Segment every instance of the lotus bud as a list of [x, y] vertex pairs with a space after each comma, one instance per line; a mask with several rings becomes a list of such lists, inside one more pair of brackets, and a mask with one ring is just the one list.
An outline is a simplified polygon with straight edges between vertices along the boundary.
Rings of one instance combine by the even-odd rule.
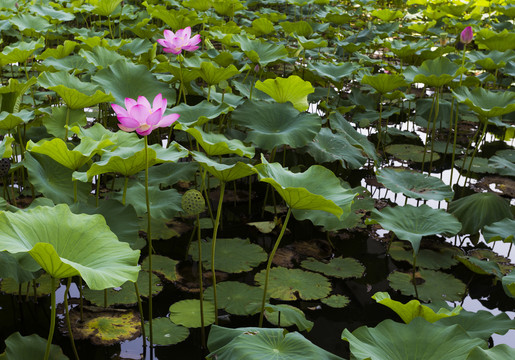
[[199, 214], [204, 211], [205, 205], [205, 201], [201, 193], [197, 190], [192, 189], [187, 191], [183, 194], [181, 203], [183, 209], [187, 214], [191, 215], [195, 214]]
[[460, 36], [460, 41], [465, 44], [469, 44], [472, 41], [473, 37], [473, 31], [471, 26], [467, 26], [461, 33]]

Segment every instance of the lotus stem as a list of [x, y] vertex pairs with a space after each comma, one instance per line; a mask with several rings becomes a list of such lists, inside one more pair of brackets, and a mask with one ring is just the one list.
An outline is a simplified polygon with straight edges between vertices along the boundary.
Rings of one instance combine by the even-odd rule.
[[215, 255], [217, 235], [218, 230], [220, 222], [221, 213], [223, 200], [225, 189], [225, 182], [221, 180], [220, 189], [220, 196], [217, 211], [216, 217], [213, 230], [212, 246], [211, 257], [211, 262], [212, 280], [214, 301], [215, 313], [215, 324], [218, 325], [218, 314], [216, 284], [215, 259]]
[[71, 277], [68, 278], [68, 279], [66, 288], [64, 296], [64, 302], [65, 314], [66, 322], [70, 339], [71, 345], [76, 359], [79, 360], [79, 355], [78, 355], [74, 340], [72, 329], [70, 321], [69, 313], [68, 300], [68, 296], [71, 283]]
[[139, 314], [140, 312], [141, 330], [143, 341], [143, 347], [146, 347], [146, 337], [144, 323], [144, 317], [142, 304], [139, 289], [136, 281], [135, 283], [134, 281], [134, 286], [137, 299], [138, 308]]
[[201, 231], [199, 214], [197, 212], [197, 223], [198, 245], [198, 259], [199, 257], [198, 263], [199, 285], [200, 292], [199, 296], [200, 304], [201, 331], [201, 345], [204, 350], [206, 347], [205, 329], [204, 320], [204, 316], [203, 312], [204, 308], [203, 303], [203, 276], [202, 259], [201, 236]]
[[269, 278], [269, 274], [272, 262], [281, 240], [285, 232], [291, 213], [291, 207], [289, 207], [287, 214], [282, 227], [280, 233], [272, 250], [269, 256], [266, 269], [265, 276], [265, 280], [263, 296], [261, 306], [259, 323], [259, 327], [262, 327], [265, 308], [266, 298], [268, 287]]
[[82, 281], [82, 277], [79, 276], [79, 287], [78, 285], [79, 290], [79, 294], [80, 298], [79, 302], [80, 316], [80, 321], [82, 322], [84, 321], [83, 316], [83, 292], [82, 287], [83, 289]]
[[123, 193], [122, 198], [122, 204], [125, 205], [126, 203], [126, 197], [128, 184], [128, 180], [129, 180], [128, 176], [125, 176], [124, 183]]
[[482, 132], [481, 136], [474, 147], [474, 150], [470, 159], [469, 165], [468, 167], [464, 185], [466, 185], [467, 180], [469, 179], [471, 167], [472, 167], [472, 163], [477, 152], [477, 150], [480, 145], [484, 139], [485, 136], [488, 123], [488, 118], [485, 118], [484, 121], [485, 123]]
[[416, 260], [417, 258], [414, 252], [413, 257], [413, 268], [412, 281], [414, 288], [415, 292], [415, 296], [417, 300], [419, 298], [418, 293], [416, 279]]
[[[440, 90], [441, 89], [437, 88], [436, 97], [436, 104], [435, 113], [433, 121], [433, 125], [431, 135], [431, 147], [430, 162], [428, 172], [429, 175], [431, 175], [433, 160], [433, 152], [435, 140], [435, 134], [436, 122], [438, 117], [439, 111], [439, 96]], [[426, 143], [426, 148], [427, 146], [427, 141]], [[425, 156], [425, 151], [424, 154]]]
[[49, 334], [47, 340], [46, 348], [44, 358], [44, 360], [48, 360], [49, 358], [51, 345], [55, 328], [56, 310], [56, 300], [55, 295], [56, 279], [53, 277], [51, 277], [51, 316]]
[[152, 315], [152, 251], [153, 253], [151, 230], [151, 218], [148, 185], [148, 139], [146, 135], [144, 136], [145, 148], [145, 192], [146, 198], [147, 220], [147, 236], [148, 246], [149, 268], [149, 295], [148, 299], [149, 323], [149, 337], [150, 347], [154, 346], [153, 345], [153, 338]]
[[64, 141], [66, 142], [68, 138], [68, 129], [70, 114], [70, 109], [68, 105], [67, 108], [65, 122], [65, 132]]

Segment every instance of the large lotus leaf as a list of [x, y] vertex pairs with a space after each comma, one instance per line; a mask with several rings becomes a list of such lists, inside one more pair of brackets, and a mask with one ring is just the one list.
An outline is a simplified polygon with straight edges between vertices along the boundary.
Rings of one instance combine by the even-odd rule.
[[[39, 266], [31, 257], [23, 254], [11, 254], [3, 250], [0, 254], [0, 278], [6, 280], [4, 279], [10, 278], [19, 283], [27, 282], [36, 278], [34, 272], [41, 268]], [[28, 263], [28, 268], [24, 265]], [[31, 260], [27, 261], [27, 258]]]
[[398, 301], [393, 300], [387, 292], [377, 292], [371, 297], [377, 302], [388, 307], [397, 313], [405, 323], [409, 324], [414, 319], [418, 317], [423, 317], [427, 322], [433, 323], [443, 318], [459, 315], [462, 309], [461, 306], [457, 306], [451, 311], [445, 308], [440, 308], [438, 312], [436, 312], [429, 307], [422, 304], [417, 300], [412, 300], [405, 304]]
[[506, 218], [512, 219], [513, 217], [510, 208], [509, 203], [494, 193], [486, 192], [488, 193], [478, 193], [464, 197], [460, 199], [453, 201], [449, 204], [448, 211], [458, 218], [463, 226], [459, 234], [475, 234], [486, 225], [490, 225]]
[[219, 67], [210, 62], [205, 61], [201, 63], [199, 73], [200, 77], [209, 85], [216, 85], [225, 80], [228, 79], [241, 72], [232, 64], [225, 68]]
[[78, 44], [77, 42], [69, 40], [65, 40], [62, 45], [59, 45], [55, 48], [48, 48], [44, 50], [41, 54], [36, 57], [39, 60], [44, 60], [51, 57], [55, 59], [61, 59], [66, 57], [72, 53]]
[[297, 332], [288, 333], [284, 329], [276, 328], [239, 328], [235, 329], [225, 328], [214, 325], [210, 331], [208, 339], [208, 348], [211, 352], [208, 356], [209, 359], [225, 360], [245, 360], [254, 359], [281, 360], [304, 359], [331, 360], [344, 360], [316, 346]]
[[259, 180], [271, 184], [275, 189], [292, 209], [311, 210], [322, 210], [330, 213], [340, 218], [343, 213], [342, 208], [336, 204], [343, 199], [349, 200], [349, 193], [341, 187], [339, 179], [335, 176], [333, 172], [324, 167], [317, 165], [313, 165], [306, 171], [302, 173], [294, 173], [284, 168], [278, 163], [268, 163], [262, 154], [261, 163], [255, 167], [258, 173]]
[[331, 259], [328, 263], [318, 261], [313, 258], [309, 258], [301, 263], [302, 267], [309, 270], [323, 273], [324, 275], [343, 279], [348, 278], [359, 278], [363, 276], [365, 269], [363, 265], [353, 258], [347, 258], [340, 257]]
[[[249, 239], [229, 238], [231, 239], [217, 239], [215, 255], [215, 269], [231, 273], [238, 273], [251, 270], [256, 267], [267, 259], [266, 252], [258, 245], [250, 243]], [[205, 267], [210, 269], [211, 265], [211, 252], [212, 244], [210, 240], [209, 242], [202, 242], [202, 260]], [[198, 242], [193, 242], [190, 247], [189, 253], [195, 261], [198, 261]]]
[[89, 161], [94, 155], [98, 153], [104, 148], [113, 144], [108, 138], [101, 141], [97, 141], [87, 138], [82, 139], [80, 144], [72, 150], [70, 150], [65, 142], [59, 138], [55, 138], [49, 141], [43, 140], [36, 144], [29, 140], [27, 144], [27, 150], [34, 153], [43, 154], [48, 156], [60, 164], [72, 170], [77, 170]]
[[[176, 273], [176, 266], [178, 263], [178, 261], [164, 256], [154, 254], [152, 257], [152, 269], [153, 273], [160, 275], [170, 282], [174, 282], [177, 281], [178, 277]], [[149, 259], [147, 256], [143, 261], [141, 265], [143, 270], [149, 270]]]
[[41, 5], [32, 5], [30, 8], [31, 12], [42, 16], [54, 23], [58, 23], [67, 21], [71, 21], [75, 19], [75, 15], [64, 11], [57, 10], [49, 6]]
[[232, 114], [232, 119], [235, 125], [239, 125], [247, 127], [250, 129], [247, 136], [246, 141], [251, 142], [263, 149], [270, 151], [281, 145], [287, 145], [293, 148], [301, 147], [309, 143], [317, 134], [320, 130], [322, 122], [321, 118], [317, 114], [301, 113], [289, 104], [270, 103], [263, 101], [253, 101], [249, 100], [235, 110]]
[[[270, 297], [289, 301], [298, 300], [299, 297], [304, 300], [314, 300], [323, 298], [327, 296], [331, 290], [331, 285], [327, 278], [319, 274], [305, 271], [298, 269], [289, 269], [281, 267], [276, 267], [271, 269], [269, 275], [268, 294]], [[255, 275], [255, 281], [263, 287], [265, 278], [265, 269]]]
[[[42, 338], [36, 334], [26, 336], [22, 336], [18, 331], [12, 334], [5, 340], [6, 350], [4, 354], [0, 354], [0, 358], [4, 358], [3, 355], [5, 355], [5, 360], [15, 360], [38, 359], [43, 359], [45, 354], [47, 340]], [[49, 359], [56, 360], [68, 360], [69, 358], [64, 355], [60, 347], [52, 344], [50, 348], [50, 352]]]
[[515, 162], [511, 161], [510, 160], [506, 158], [501, 156], [496, 155], [489, 158], [488, 162], [488, 166], [495, 169], [497, 173], [501, 175], [510, 176], [515, 176]]
[[147, 12], [154, 18], [160, 19], [170, 27], [174, 31], [185, 28], [187, 25], [192, 27], [202, 22], [202, 18], [198, 16], [196, 12], [192, 11], [182, 8], [179, 10], [169, 9], [165, 6], [161, 5], [151, 5], [144, 3], [147, 9]]
[[[424, 269], [420, 269], [415, 276], [415, 280], [417, 284], [418, 299], [427, 302], [440, 300], [449, 301], [461, 301], [466, 291], [465, 284], [451, 275], [442, 272]], [[404, 273], [395, 271], [389, 275], [388, 280], [391, 288], [398, 290], [404, 295], [411, 296], [416, 296], [413, 281], [413, 277], [412, 273]]]
[[44, 17], [31, 15], [25, 13], [23, 14], [19, 14], [10, 18], [9, 22], [15, 26], [26, 36], [35, 37], [41, 34], [54, 27], [54, 25], [50, 24]]
[[42, 268], [55, 278], [62, 278], [79, 275], [83, 278], [90, 288], [99, 290], [111, 287], [119, 286], [126, 281], [136, 281], [139, 270], [137, 264], [139, 257], [139, 251], [131, 250], [128, 244], [120, 242], [107, 225], [103, 217], [99, 215], [73, 214], [65, 203], [52, 207], [40, 207], [22, 212], [10, 213], [4, 212], [0, 213], [0, 226], [3, 230], [0, 234], [0, 246], [2, 251], [6, 250], [12, 253], [29, 252]]
[[296, 110], [303, 112], [309, 108], [309, 104], [307, 100], [308, 95], [314, 92], [314, 88], [309, 81], [305, 81], [297, 75], [292, 75], [287, 78], [282, 78], [268, 79], [263, 82], [257, 81], [255, 85], [255, 88], [262, 91], [279, 103], [291, 102]]
[[[200, 300], [180, 300], [169, 307], [170, 315], [170, 321], [178, 325], [181, 325], [190, 328], [197, 328], [201, 327], [201, 319]], [[215, 322], [215, 308], [212, 302], [203, 301], [203, 305], [204, 325], [207, 326]]]
[[37, 78], [32, 77], [25, 82], [20, 83], [17, 79], [10, 78], [7, 85], [0, 87], [0, 110], [10, 113], [19, 111], [20, 103], [21, 105], [22, 96], [29, 88], [37, 82]]
[[459, 102], [465, 104], [482, 117], [487, 118], [500, 116], [515, 111], [515, 93], [510, 91], [493, 91], [484, 89], [480, 87], [471, 90], [467, 87], [463, 86], [451, 91]]
[[499, 33], [486, 28], [479, 31], [474, 41], [482, 48], [486, 47], [490, 50], [495, 50], [503, 52], [511, 49], [515, 49], [515, 34], [507, 29], [505, 29]]
[[502, 68], [506, 66], [506, 63], [512, 60], [515, 60], [515, 52], [511, 50], [506, 51], [502, 52], [495, 50], [488, 52], [472, 51], [467, 53], [467, 57], [472, 61], [479, 65], [484, 69], [489, 70], [494, 70]]
[[76, 77], [64, 71], [54, 72], [56, 73], [43, 72], [38, 78], [39, 84], [43, 87], [56, 92], [63, 100], [70, 109], [79, 109], [93, 106], [99, 103], [114, 101], [115, 99], [112, 95], [102, 92], [99, 87], [90, 83], [83, 82]]
[[228, 139], [224, 134], [204, 132], [200, 127], [188, 128], [183, 127], [181, 124], [175, 126], [176, 129], [183, 130], [192, 135], [208, 156], [224, 155], [231, 154], [236, 154], [243, 157], [253, 158], [255, 154], [255, 149], [252, 147], [247, 147], [239, 139]]
[[235, 35], [231, 37], [233, 41], [238, 43], [241, 48], [253, 63], [257, 63], [263, 66], [266, 66], [271, 63], [288, 56], [288, 52], [282, 44], [271, 43], [263, 40], [251, 40], [245, 35]]
[[489, 242], [501, 240], [508, 243], [510, 242], [514, 242], [515, 238], [515, 220], [513, 219], [505, 218], [505, 219], [493, 223], [484, 227], [482, 232], [485, 239]]
[[466, 69], [444, 57], [437, 57], [436, 59], [424, 61], [418, 68], [411, 66], [404, 70], [404, 75], [407, 81], [411, 83], [421, 83], [431, 87], [440, 87], [449, 83], [455, 78], [466, 71]]
[[264, 314], [267, 320], [274, 325], [285, 328], [286, 327], [296, 325], [299, 331], [303, 331], [305, 330], [309, 332], [313, 328], [314, 324], [312, 321], [307, 320], [303, 311], [293, 306], [287, 304], [283, 304], [275, 305], [267, 304], [265, 307], [265, 312]]
[[92, 10], [92, 12], [98, 15], [103, 16], [110, 16], [116, 9], [122, 0], [90, 0], [89, 3], [91, 3], [94, 7]]
[[405, 195], [416, 199], [431, 200], [439, 201], [444, 200], [450, 201], [454, 195], [452, 189], [437, 177], [430, 176], [416, 172], [401, 169], [383, 168], [377, 171], [377, 180], [390, 190], [396, 193], [401, 193]]
[[135, 65], [133, 62], [120, 60], [114, 63], [108, 67], [99, 71], [96, 75], [92, 77], [92, 82], [99, 84], [107, 91], [111, 92], [118, 104], [123, 104], [125, 98], [129, 98], [136, 99], [140, 96], [144, 96], [148, 99], [153, 99], [160, 93], [168, 100], [168, 104], [174, 104], [176, 96], [175, 91], [166, 84], [158, 80], [148, 69], [145, 65]]
[[[92, 303], [92, 304], [103, 307], [105, 304], [109, 307], [115, 305], [133, 306], [137, 304], [137, 298], [134, 283], [130, 281], [124, 283], [121, 287], [106, 289], [108, 290], [93, 290], [86, 288], [83, 289], [83, 297]], [[141, 296], [148, 297], [149, 291], [149, 275], [147, 271], [140, 271], [137, 280], [138, 290]], [[160, 293], [162, 289], [161, 282], [158, 276], [152, 273], [152, 297]]]
[[13, 46], [6, 46], [0, 54], [0, 66], [4, 66], [8, 64], [15, 63], [23, 63], [38, 49], [44, 47], [44, 40], [45, 39], [41, 38], [36, 41], [26, 42], [20, 42]]
[[315, 72], [318, 75], [324, 78], [327, 78], [337, 83], [347, 77], [350, 77], [356, 70], [360, 68], [357, 64], [351, 62], [334, 64], [336, 63], [312, 62], [308, 62], [308, 69]]
[[52, 107], [51, 113], [43, 117], [42, 120], [44, 126], [47, 130], [49, 134], [53, 135], [57, 138], [65, 138], [66, 132], [65, 126], [68, 118], [68, 127], [77, 126], [86, 126], [87, 122], [87, 118], [84, 109], [70, 109], [68, 114], [68, 109], [65, 105], [60, 107]]
[[416, 318], [408, 324], [401, 324], [388, 319], [383, 321], [374, 328], [363, 326], [352, 332], [346, 329], [342, 332], [342, 338], [350, 343], [351, 354], [357, 359], [381, 360], [385, 359], [396, 360], [404, 359], [417, 360], [438, 360], [443, 359], [466, 360], [469, 353], [476, 345], [486, 349], [486, 344], [483, 340], [470, 337], [460, 326], [441, 326], [434, 323], [430, 323], [421, 318]]
[[294, 36], [302, 47], [303, 49], [310, 50], [317, 48], [323, 48], [328, 46], [328, 44], [327, 40], [321, 37], [308, 39], [303, 36], [297, 35], [299, 36]]
[[419, 247], [423, 236], [438, 234], [455, 235], [461, 228], [461, 224], [455, 217], [441, 209], [434, 209], [424, 204], [418, 207], [410, 205], [391, 207], [384, 208], [380, 213], [378, 210], [373, 210], [370, 219], [370, 223], [378, 223], [386, 230], [393, 231], [399, 239], [409, 241], [412, 245], [415, 256], [418, 253]]
[[34, 118], [34, 111], [22, 110], [20, 112], [10, 113], [4, 111], [0, 112], [0, 129], [5, 130], [11, 130], [15, 128], [21, 124], [26, 124]]
[[[198, 169], [198, 164], [192, 161], [190, 162], [164, 163], [157, 166], [152, 166], [149, 170], [149, 185], [156, 185], [169, 186], [175, 184], [179, 181], [183, 181], [188, 182], [193, 180]], [[144, 172], [140, 172], [137, 176], [140, 181], [144, 182], [145, 176]]]
[[385, 22], [390, 22], [396, 19], [404, 17], [404, 13], [402, 11], [396, 10], [386, 9], [383, 9], [379, 10], [372, 10], [371, 15], [376, 17], [380, 19]]
[[360, 83], [364, 84], [369, 85], [381, 94], [385, 94], [394, 90], [400, 87], [404, 87], [408, 85], [402, 75], [394, 74], [377, 74], [373, 75], [364, 75]]
[[114, 51], [105, 48], [101, 46], [95, 46], [91, 51], [87, 51], [83, 49], [79, 50], [79, 55], [83, 57], [87, 62], [93, 64], [97, 69], [101, 69], [106, 68], [110, 65], [119, 60], [128, 61], [128, 59]]
[[[30, 183], [34, 186], [35, 190], [40, 192], [46, 197], [50, 199], [55, 203], [70, 203], [74, 202], [74, 194], [72, 176], [73, 171], [61, 165], [47, 156], [34, 153], [26, 152], [23, 164], [27, 170]], [[80, 201], [86, 201], [91, 190], [91, 184], [78, 182], [77, 185], [77, 199]]]
[[350, 300], [347, 296], [343, 295], [332, 295], [326, 298], [322, 299], [321, 298], [321, 302], [333, 308], [343, 308], [347, 306], [349, 304]]
[[[422, 162], [424, 159], [424, 152], [426, 153], [425, 160], [427, 163], [429, 160], [431, 155], [431, 150], [429, 149], [426, 150], [424, 146], [415, 145], [409, 144], [394, 144], [386, 147], [385, 151], [393, 155], [397, 158], [401, 160], [411, 161], [416, 162]], [[436, 161], [440, 159], [440, 155], [436, 153], [432, 154], [433, 161]]]
[[459, 325], [471, 336], [486, 340], [495, 333], [495, 334], [504, 335], [511, 329], [515, 329], [515, 320], [511, 319], [506, 313], [501, 313], [497, 315], [494, 315], [488, 311], [482, 310], [475, 312], [470, 312], [463, 309], [458, 316], [454, 317], [445, 318], [438, 321], [438, 324], [449, 326], [456, 324]]
[[[423, 268], [435, 270], [442, 269], [447, 269], [458, 264], [458, 262], [454, 257], [463, 253], [459, 248], [442, 246], [434, 249], [420, 249], [417, 255], [416, 261], [416, 265]], [[413, 263], [413, 252], [409, 244], [398, 241], [394, 241], [390, 243], [389, 254], [395, 261], [405, 261], [411, 264]]]
[[180, 124], [190, 127], [196, 126], [200, 126], [212, 119], [216, 118], [222, 114], [225, 114], [232, 109], [225, 104], [215, 105], [205, 100], [195, 105], [191, 106], [184, 103], [179, 104], [178, 106], [174, 107], [173, 111], [180, 114], [180, 118], [176, 121]]
[[469, 167], [471, 172], [479, 174], [488, 173], [496, 173], [496, 169], [492, 168], [489, 164], [489, 159], [477, 156], [473, 158], [470, 156], [466, 157], [466, 158], [455, 161], [455, 166], [459, 168], [463, 171], [468, 171]]
[[307, 151], [318, 163], [339, 161], [343, 168], [357, 169], [364, 165], [367, 159], [363, 154], [360, 148], [352, 145], [342, 133], [334, 133], [328, 128], [322, 128], [312, 142], [307, 145]]
[[485, 349], [478, 347], [476, 347], [472, 350], [466, 360], [504, 360], [512, 358], [515, 358], [515, 349], [505, 344], [501, 344], [489, 349]]
[[[309, 36], [313, 33], [313, 29], [312, 26], [306, 21], [303, 20], [294, 22], [287, 21], [281, 22], [280, 25], [283, 29], [286, 34], [295, 34], [308, 37]], [[300, 3], [306, 4], [306, 2], [302, 2]]]
[[244, 162], [238, 160], [242, 158], [226, 158], [222, 160], [222, 163], [212, 160], [200, 152], [192, 152], [194, 160], [202, 165], [211, 175], [220, 180], [226, 182], [231, 181], [249, 176], [255, 173], [254, 167]]
[[[260, 310], [263, 293], [263, 289], [255, 286], [251, 286], [241, 282], [231, 281], [226, 281], [217, 283], [217, 301], [218, 307], [223, 309], [230, 314], [239, 315], [252, 315], [258, 313]], [[214, 298], [213, 288], [209, 286], [204, 293], [204, 299], [207, 301], [213, 302]]]
[[[169, 318], [163, 317], [165, 318], [154, 318], [152, 323], [153, 333], [153, 340], [154, 344], [159, 345], [174, 345], [183, 341], [187, 339], [189, 335], [189, 329], [180, 325], [177, 325], [171, 322]], [[145, 333], [150, 334], [149, 323], [145, 322]]]

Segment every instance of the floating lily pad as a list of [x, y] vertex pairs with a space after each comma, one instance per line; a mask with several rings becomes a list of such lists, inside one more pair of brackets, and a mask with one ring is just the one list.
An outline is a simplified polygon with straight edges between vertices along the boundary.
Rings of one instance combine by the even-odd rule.
[[328, 263], [318, 261], [313, 258], [309, 258], [301, 263], [302, 267], [309, 270], [323, 273], [324, 275], [343, 279], [348, 278], [359, 278], [363, 276], [365, 270], [364, 266], [355, 259], [339, 257], [331, 259]]
[[[266, 260], [267, 258], [266, 252], [258, 245], [250, 243], [249, 239], [231, 238], [233, 239], [217, 239], [216, 243], [215, 260], [215, 269], [231, 273], [238, 273], [251, 270]], [[211, 241], [202, 242], [202, 261], [205, 268], [210, 270], [211, 266]], [[193, 242], [190, 247], [189, 253], [195, 261], [198, 261], [198, 242]]]
[[[260, 311], [261, 301], [263, 294], [263, 289], [258, 287], [248, 285], [244, 283], [233, 281], [225, 281], [223, 282], [217, 283], [217, 303], [219, 308], [224, 309], [229, 313], [236, 315], [252, 315], [257, 313]], [[207, 301], [213, 301], [214, 297], [213, 288], [209, 286], [204, 293], [204, 299]]]
[[[167, 281], [173, 282], [177, 280], [176, 268], [175, 268], [179, 261], [171, 259], [167, 257], [159, 255], [152, 255], [152, 270], [153, 272], [163, 276]], [[143, 270], [148, 271], [148, 256], [143, 261], [141, 265]]]
[[463, 171], [468, 171], [469, 167], [471, 172], [479, 174], [490, 173], [496, 173], [496, 170], [489, 165], [489, 159], [481, 157], [476, 156], [472, 159], [470, 156], [464, 159], [460, 159], [455, 162], [455, 166], [459, 168]]
[[459, 255], [455, 258], [462, 263], [468, 268], [472, 271], [478, 274], [485, 275], [493, 275], [501, 279], [503, 275], [499, 265], [494, 261], [490, 261], [487, 259], [483, 260], [472, 256]]
[[430, 176], [416, 172], [399, 169], [383, 168], [377, 171], [377, 180], [390, 190], [396, 193], [401, 193], [405, 195], [416, 199], [431, 200], [437, 200], [435, 201], [445, 200], [450, 201], [454, 195], [454, 194], [450, 186], [446, 185], [443, 181], [436, 177]]
[[[447, 269], [457, 264], [459, 262], [454, 257], [463, 253], [460, 249], [446, 246], [442, 246], [432, 249], [420, 249], [417, 255], [416, 265], [419, 267], [434, 270], [443, 269]], [[405, 261], [412, 264], [413, 260], [413, 253], [411, 248], [407, 244], [397, 241], [391, 243], [389, 250], [389, 253], [392, 258], [397, 261]]]
[[[26, 336], [22, 336], [19, 332], [15, 332], [8, 337], [5, 341], [6, 348], [5, 353], [0, 354], [0, 359], [11, 360], [38, 359], [43, 359], [45, 354], [47, 340], [42, 338], [36, 334]], [[49, 359], [56, 360], [69, 360], [69, 358], [63, 354], [62, 350], [59, 346], [51, 344]]]
[[[441, 272], [431, 270], [421, 269], [416, 273], [415, 278], [417, 285], [418, 299], [424, 301], [435, 301], [439, 300], [450, 301], [461, 301], [466, 289], [465, 284], [451, 275]], [[388, 280], [392, 288], [399, 291], [404, 295], [415, 296], [415, 290], [412, 280], [414, 276], [410, 273], [406, 273], [395, 271], [388, 276]]]
[[506, 313], [501, 313], [497, 315], [494, 315], [488, 311], [482, 310], [475, 312], [470, 312], [463, 309], [458, 316], [446, 318], [439, 320], [438, 324], [449, 326], [456, 324], [460, 325], [469, 335], [486, 340], [495, 333], [496, 334], [503, 335], [515, 327], [515, 320], [511, 319]]
[[[322, 275], [297, 269], [289, 269], [281, 267], [275, 267], [270, 270], [269, 278], [268, 291], [270, 297], [288, 301], [297, 300], [299, 296], [302, 300], [314, 300], [323, 298], [327, 296], [331, 290], [331, 285], [327, 278]], [[255, 275], [255, 281], [263, 287], [265, 279], [265, 269]]]
[[[180, 325], [174, 324], [169, 318], [164, 317], [160, 318], [154, 318], [152, 323], [153, 333], [153, 340], [154, 344], [167, 346], [168, 345], [174, 345], [179, 343], [187, 339], [190, 333], [188, 328]], [[145, 334], [150, 334], [149, 324], [148, 322], [145, 322]]]
[[274, 325], [284, 328], [295, 325], [300, 332], [305, 330], [309, 332], [313, 328], [314, 324], [313, 322], [306, 319], [304, 312], [301, 310], [293, 306], [285, 304], [275, 305], [268, 304], [265, 306], [265, 310], [264, 314], [267, 320]]
[[[417, 162], [423, 162], [425, 148], [423, 146], [407, 144], [394, 144], [386, 147], [385, 151], [390, 154], [401, 160]], [[431, 154], [430, 149], [427, 149], [425, 159], [427, 161], [429, 161]], [[433, 161], [436, 161], [440, 159], [439, 154], [433, 152]]]
[[350, 299], [346, 296], [342, 295], [332, 295], [328, 297], [321, 299], [321, 302], [331, 307], [336, 308], [342, 308], [346, 306], [350, 303]]
[[[170, 322], [190, 328], [197, 328], [201, 327], [200, 306], [200, 300], [183, 300], [177, 302], [170, 306], [169, 310], [170, 312]], [[215, 308], [212, 302], [203, 301], [204, 326], [207, 326], [215, 322]]]

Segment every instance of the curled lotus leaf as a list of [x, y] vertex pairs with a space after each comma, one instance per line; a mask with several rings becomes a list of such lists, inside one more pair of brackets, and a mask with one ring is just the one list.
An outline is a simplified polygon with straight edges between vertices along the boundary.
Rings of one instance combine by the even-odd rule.
[[287, 78], [282, 78], [268, 79], [263, 82], [257, 81], [255, 85], [255, 88], [262, 91], [270, 96], [279, 103], [291, 102], [297, 111], [304, 111], [308, 109], [309, 105], [307, 99], [308, 95], [314, 92], [314, 89], [310, 82], [304, 80], [298, 76], [292, 75]]
[[451, 91], [453, 94], [460, 103], [464, 103], [471, 108], [471, 109], [482, 117], [489, 118], [503, 115], [515, 111], [515, 93], [508, 91], [497, 91], [487, 90], [480, 87], [471, 90], [467, 87], [463, 86]]

